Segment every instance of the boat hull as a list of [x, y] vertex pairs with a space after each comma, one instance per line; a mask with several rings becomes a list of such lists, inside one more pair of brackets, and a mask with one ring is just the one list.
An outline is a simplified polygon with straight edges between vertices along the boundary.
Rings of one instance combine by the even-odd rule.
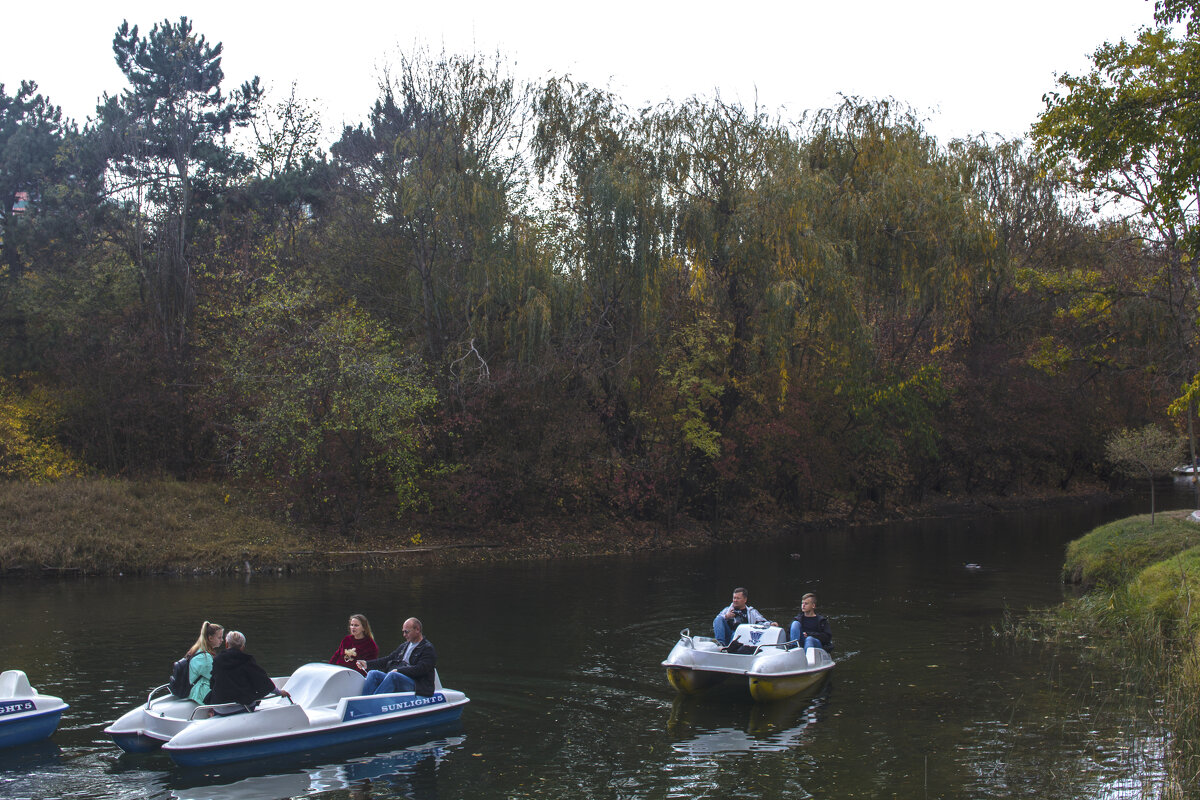
[[446, 726], [458, 720], [469, 699], [461, 692], [443, 688], [435, 671], [435, 693], [427, 698], [410, 692], [362, 696], [363, 677], [355, 671], [328, 664], [306, 664], [286, 679], [273, 679], [278, 689], [287, 689], [287, 695], [264, 698], [251, 712], [238, 705], [204, 706], [167, 696], [155, 697], [165, 686], [152, 691], [145, 704], [132, 709], [105, 730], [118, 745], [129, 752], [152, 752], [160, 749], [180, 766], [202, 767], [311, 751], [373, 739], [409, 735]]
[[0, 717], [0, 748], [14, 747], [44, 740], [50, 737], [57, 728], [63, 712], [68, 706], [63, 703], [60, 707], [40, 712], [31, 713], [7, 719]]
[[667, 678], [671, 685], [682, 694], [692, 695], [701, 693], [724, 682], [727, 676], [725, 673], [706, 671], [707, 670], [682, 667], [667, 667]]
[[815, 648], [807, 649], [779, 644], [763, 647], [751, 653], [733, 653], [722, 651], [714, 639], [688, 636], [685, 631], [663, 664], [667, 671], [667, 680], [681, 694], [698, 694], [728, 681], [743, 682], [755, 700], [765, 702], [782, 700], [805, 691], [820, 683], [834, 666], [834, 662], [825, 651]]
[[[466, 700], [452, 704], [445, 701], [445, 695], [440, 692], [434, 696], [442, 701], [431, 704], [422, 712], [390, 717], [365, 719], [357, 723], [348, 723], [304, 730], [280, 732], [274, 734], [224, 742], [204, 743], [207, 737], [179, 735], [163, 746], [162, 750], [178, 765], [186, 767], [199, 767], [225, 764], [267, 757], [295, 754], [332, 746], [416, 733], [427, 728], [435, 728], [457, 721], [461, 716]], [[237, 719], [228, 717], [209, 721], [218, 723]], [[196, 724], [194, 730], [204, 733], [202, 722]]]
[[751, 674], [749, 678], [749, 690], [752, 696], [756, 701], [765, 702], [777, 701], [789, 698], [812, 688], [825, 679], [829, 669], [818, 672], [804, 673], [796, 675], [767, 677]]
[[149, 753], [158, 751], [163, 744], [188, 727], [190, 715], [199, 705], [193, 701], [174, 697], [168, 694], [156, 697], [157, 693], [165, 689], [165, 685], [152, 691], [146, 704], [132, 709], [104, 730], [120, 748], [130, 753]]
[[70, 707], [59, 698], [39, 693], [31, 686], [25, 673], [19, 670], [7, 670], [0, 674], [0, 748], [14, 747], [40, 741], [50, 737], [58, 727], [62, 714]]

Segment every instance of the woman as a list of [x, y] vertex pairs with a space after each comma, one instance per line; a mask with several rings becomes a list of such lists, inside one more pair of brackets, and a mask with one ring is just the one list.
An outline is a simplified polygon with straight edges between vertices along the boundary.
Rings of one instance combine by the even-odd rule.
[[191, 683], [189, 698], [202, 705], [210, 690], [213, 656], [222, 644], [224, 633], [223, 626], [204, 621], [198, 639], [188, 652], [189, 659], [189, 675]]
[[378, 656], [378, 647], [375, 641], [367, 618], [361, 614], [353, 614], [349, 619], [348, 627], [350, 632], [342, 639], [339, 647], [329, 662], [330, 663], [354, 669], [365, 675], [364, 671], [357, 666], [356, 661], [363, 661], [373, 659]]

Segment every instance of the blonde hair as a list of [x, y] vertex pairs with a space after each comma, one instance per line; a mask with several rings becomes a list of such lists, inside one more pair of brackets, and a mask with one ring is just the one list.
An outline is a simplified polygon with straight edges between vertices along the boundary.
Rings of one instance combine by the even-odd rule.
[[365, 637], [374, 641], [372, 630], [369, 622], [365, 615], [358, 613], [354, 614], [350, 615], [350, 619], [355, 619], [359, 621], [362, 626]]
[[208, 642], [209, 637], [219, 631], [224, 631], [224, 627], [218, 624], [206, 621], [203, 622], [200, 630], [200, 634], [197, 640], [189, 650], [187, 655], [194, 655], [200, 652], [204, 652], [212, 655], [214, 652]]

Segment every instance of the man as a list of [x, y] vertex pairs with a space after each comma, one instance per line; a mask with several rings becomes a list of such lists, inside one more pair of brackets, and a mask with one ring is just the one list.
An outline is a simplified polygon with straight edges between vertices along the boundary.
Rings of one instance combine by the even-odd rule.
[[277, 693], [286, 697], [291, 696], [285, 691], [277, 691], [273, 681], [256, 662], [253, 656], [245, 652], [246, 638], [240, 631], [230, 631], [225, 638], [226, 649], [213, 659], [210, 691], [204, 703], [214, 705], [228, 703], [236, 703], [249, 707], [268, 694]]
[[739, 587], [734, 589], [730, 605], [720, 611], [714, 620], [714, 636], [723, 646], [728, 647], [739, 624], [747, 624], [768, 623], [773, 626], [778, 624], [768, 620], [753, 607], [747, 604], [748, 597], [746, 588]]
[[806, 593], [802, 598], [801, 613], [796, 616], [790, 627], [790, 641], [801, 641], [805, 648], [818, 647], [827, 651], [832, 650], [832, 639], [830, 627], [827, 618], [816, 613], [816, 596], [812, 593]]
[[434, 671], [437, 660], [436, 652], [431, 642], [423, 637], [422, 623], [417, 618], [409, 618], [404, 623], [402, 632], [406, 642], [387, 656], [369, 661], [358, 660], [356, 664], [362, 672], [368, 670], [362, 694], [380, 694], [411, 691], [422, 696], [432, 696], [434, 692]]

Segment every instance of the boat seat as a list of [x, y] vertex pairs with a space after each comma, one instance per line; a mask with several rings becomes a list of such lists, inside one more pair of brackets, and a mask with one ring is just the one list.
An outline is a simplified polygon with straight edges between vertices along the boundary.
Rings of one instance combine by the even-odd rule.
[[286, 682], [285, 686], [294, 703], [307, 709], [320, 706], [335, 706], [342, 697], [361, 695], [365, 678], [355, 670], [327, 664], [314, 664], [301, 665]]
[[8, 670], [0, 674], [0, 698], [31, 698], [37, 695], [31, 686], [25, 673], [20, 670]]

